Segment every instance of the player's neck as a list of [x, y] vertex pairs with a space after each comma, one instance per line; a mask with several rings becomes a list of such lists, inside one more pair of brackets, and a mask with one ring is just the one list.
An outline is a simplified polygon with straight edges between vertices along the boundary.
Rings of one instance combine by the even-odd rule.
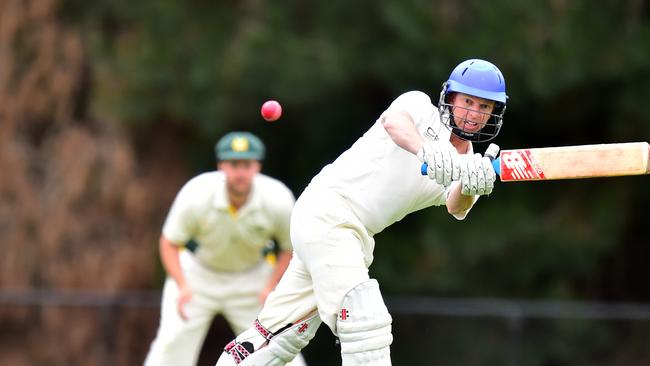
[[462, 139], [452, 133], [450, 137], [450, 141], [451, 143], [456, 149], [459, 154], [463, 154], [468, 153], [471, 142], [467, 140]]
[[231, 206], [238, 210], [247, 202], [249, 195], [250, 191], [244, 192], [239, 192], [229, 189], [228, 190], [228, 199]]

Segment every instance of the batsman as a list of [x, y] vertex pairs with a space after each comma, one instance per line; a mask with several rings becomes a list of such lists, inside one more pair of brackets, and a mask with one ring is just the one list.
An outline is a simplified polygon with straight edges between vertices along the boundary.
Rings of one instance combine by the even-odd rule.
[[[226, 346], [216, 366], [283, 365], [295, 358], [314, 336], [323, 321], [340, 340], [342, 364], [346, 366], [372, 365], [377, 366], [391, 366], [390, 347], [392, 340], [391, 325], [392, 319], [384, 303], [377, 280], [369, 278], [368, 269], [373, 260], [374, 236], [410, 213], [432, 206], [445, 206], [449, 214], [462, 221], [481, 195], [488, 195], [492, 192], [496, 176], [489, 158], [474, 153], [473, 142], [489, 141], [499, 134], [507, 100], [504, 77], [496, 66], [485, 60], [469, 59], [456, 66], [443, 86], [437, 108], [424, 92], [412, 91], [399, 95], [379, 117], [370, 129], [332, 163], [326, 166], [315, 176], [297, 201], [291, 216], [290, 231], [294, 254], [284, 275], [265, 303], [254, 324]], [[427, 163], [426, 175], [420, 175], [420, 165]]]

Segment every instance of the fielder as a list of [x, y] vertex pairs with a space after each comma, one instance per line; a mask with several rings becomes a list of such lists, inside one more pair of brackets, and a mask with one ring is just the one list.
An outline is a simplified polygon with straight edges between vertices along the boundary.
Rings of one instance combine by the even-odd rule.
[[[283, 183], [260, 173], [265, 147], [260, 139], [247, 132], [232, 132], [221, 138], [215, 146], [218, 170], [199, 175], [187, 182], [177, 195], [166, 218], [160, 239], [160, 257], [168, 276], [163, 289], [160, 325], [144, 364], [148, 366], [162, 366], [195, 365], [205, 337], [214, 317], [222, 313], [235, 334], [239, 334], [254, 321], [267, 295], [276, 285], [286, 268], [292, 255], [289, 234], [290, 215], [294, 204], [294, 196]], [[262, 256], [262, 251], [272, 238], [278, 243], [280, 249], [274, 269]], [[306, 365], [301, 356], [292, 365]]]
[[[484, 60], [474, 59], [459, 63], [443, 86], [437, 108], [426, 94], [416, 91], [407, 92], [396, 99], [366, 133], [332, 163], [323, 168], [313, 179], [297, 201], [291, 219], [291, 237], [295, 252], [287, 270], [274, 292], [270, 294], [253, 327], [240, 334], [225, 348], [216, 366], [249, 365], [283, 365], [292, 360], [314, 335], [321, 322], [325, 323], [340, 340], [343, 366], [373, 365], [390, 366], [391, 319], [383, 300], [377, 281], [369, 277], [368, 269], [373, 260], [374, 235], [412, 212], [431, 206], [445, 205], [449, 214], [460, 220], [464, 219], [480, 195], [490, 195], [496, 176], [489, 159], [473, 153], [473, 143], [491, 140], [499, 133], [507, 99], [503, 75], [496, 66]], [[422, 162], [428, 163], [428, 177], [419, 174]]]

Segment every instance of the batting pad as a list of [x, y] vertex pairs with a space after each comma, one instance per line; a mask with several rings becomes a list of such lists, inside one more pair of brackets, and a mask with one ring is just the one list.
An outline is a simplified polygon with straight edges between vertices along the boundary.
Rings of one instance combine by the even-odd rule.
[[392, 319], [385, 305], [376, 280], [371, 279], [361, 283], [348, 292], [344, 297], [337, 321], [337, 331], [341, 345], [342, 366], [351, 366], [371, 365], [376, 366], [391, 366], [390, 347], [392, 342], [391, 325]]

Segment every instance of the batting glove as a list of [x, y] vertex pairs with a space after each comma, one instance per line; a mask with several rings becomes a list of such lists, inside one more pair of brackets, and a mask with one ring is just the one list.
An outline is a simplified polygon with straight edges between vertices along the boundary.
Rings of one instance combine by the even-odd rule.
[[425, 142], [417, 154], [420, 161], [427, 164], [427, 174], [429, 178], [446, 187], [450, 185], [452, 181], [459, 180], [461, 171], [459, 155], [454, 151], [437, 142]]
[[465, 156], [461, 164], [461, 175], [460, 179], [461, 183], [461, 193], [464, 195], [489, 195], [492, 191], [494, 187], [494, 183], [496, 179], [496, 175], [489, 158], [483, 157], [479, 154], [473, 154], [475, 155]]

